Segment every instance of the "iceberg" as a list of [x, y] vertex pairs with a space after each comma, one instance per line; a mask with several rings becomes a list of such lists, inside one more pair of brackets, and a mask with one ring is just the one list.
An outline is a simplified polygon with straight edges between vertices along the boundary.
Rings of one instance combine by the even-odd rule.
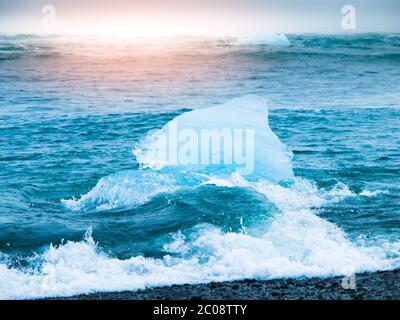
[[294, 180], [291, 162], [292, 154], [273, 132], [268, 123], [268, 111], [264, 99], [255, 95], [246, 95], [232, 100], [224, 104], [185, 113], [177, 117], [168, 123], [161, 129], [147, 136], [141, 144], [133, 151], [142, 168], [148, 168], [170, 173], [178, 171], [218, 175], [219, 174], [230, 174], [237, 172], [244, 176], [251, 181], [262, 179], [275, 183]]
[[290, 44], [289, 40], [287, 38], [284, 34], [275, 33], [271, 32], [258, 32], [253, 34], [244, 36], [238, 39], [238, 44], [243, 45], [261, 45], [282, 46], [289, 46]]
[[191, 111], [178, 116], [156, 131], [148, 134], [133, 152], [140, 165], [139, 170], [131, 170], [120, 172], [101, 178], [95, 187], [79, 199], [61, 200], [71, 210], [104, 210], [122, 207], [139, 205], [149, 200], [152, 196], [164, 192], [172, 192], [184, 187], [196, 187], [216, 177], [226, 177], [237, 173], [248, 181], [254, 182], [262, 180], [277, 184], [294, 181], [294, 176], [291, 162], [292, 154], [273, 132], [268, 123], [268, 111], [264, 99], [255, 95], [246, 95], [217, 106]]

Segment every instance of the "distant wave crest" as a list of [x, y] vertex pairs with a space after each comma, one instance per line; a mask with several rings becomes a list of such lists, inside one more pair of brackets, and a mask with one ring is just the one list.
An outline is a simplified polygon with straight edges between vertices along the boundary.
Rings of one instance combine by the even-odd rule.
[[249, 35], [243, 36], [238, 38], [237, 43], [241, 45], [260, 45], [281, 46], [289, 46], [290, 42], [286, 36], [287, 35], [277, 33], [267, 32], [259, 32]]

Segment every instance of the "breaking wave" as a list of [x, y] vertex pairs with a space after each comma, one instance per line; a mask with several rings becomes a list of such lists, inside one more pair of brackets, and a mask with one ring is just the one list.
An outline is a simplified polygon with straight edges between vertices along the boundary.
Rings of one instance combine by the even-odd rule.
[[[356, 196], [342, 183], [329, 190], [320, 190], [309, 181], [297, 178], [290, 188], [262, 181], [258, 182], [250, 182], [235, 173], [231, 177], [224, 179], [212, 177], [205, 183], [218, 186], [248, 188], [264, 195], [266, 200], [274, 204], [278, 210], [248, 227], [243, 227], [237, 232], [223, 231], [220, 227], [207, 223], [200, 223], [191, 228], [172, 233], [163, 247], [164, 254], [162, 258], [145, 257], [140, 255], [125, 259], [119, 259], [106, 253], [96, 245], [89, 230], [82, 242], [68, 242], [57, 247], [51, 246], [41, 255], [34, 256], [29, 263], [29, 268], [19, 269], [0, 263], [0, 297], [8, 299], [19, 298], [34, 298], [52, 296], [65, 296], [102, 291], [138, 290], [151, 287], [187, 283], [191, 284], [252, 278], [257, 279], [267, 279], [291, 277], [345, 275], [357, 272], [393, 269], [400, 265], [400, 243], [391, 243], [363, 245], [354, 243], [347, 238], [345, 233], [334, 224], [319, 217], [317, 213], [318, 208], [328, 203], [340, 201], [349, 196]], [[243, 225], [247, 218], [242, 216]]]
[[245, 190], [264, 197], [265, 202], [271, 204], [256, 220], [243, 214], [240, 218], [240, 229], [234, 231], [206, 221], [201, 221], [193, 226], [185, 226], [168, 234], [168, 240], [163, 245], [163, 257], [153, 257], [137, 255], [127, 259], [121, 259], [105, 252], [96, 243], [89, 230], [81, 242], [67, 242], [58, 246], [51, 246], [42, 254], [35, 255], [28, 259], [25, 267], [15, 267], [4, 254], [1, 258], [0, 271], [0, 298], [35, 298], [51, 296], [65, 296], [102, 291], [137, 290], [152, 287], [187, 283], [191, 284], [243, 279], [267, 279], [291, 277], [345, 275], [357, 272], [394, 269], [400, 266], [400, 242], [383, 242], [359, 243], [349, 239], [343, 230], [333, 223], [320, 217], [318, 212], [326, 205], [341, 201], [348, 197], [366, 196], [371, 197], [380, 194], [364, 190], [357, 195], [341, 182], [329, 189], [318, 188], [313, 182], [293, 176], [290, 153], [269, 127], [265, 104], [262, 99], [255, 96], [245, 96], [222, 105], [198, 111], [189, 112], [173, 119], [184, 126], [195, 128], [252, 126], [256, 130], [255, 137], [256, 150], [254, 172], [246, 176], [238, 173], [236, 165], [210, 166], [172, 165], [168, 163], [158, 163], [154, 151], [165, 126], [157, 132], [150, 134], [135, 151], [143, 168], [118, 173], [102, 178], [92, 190], [78, 199], [70, 199], [61, 201], [67, 208], [77, 211], [98, 211], [139, 206], [147, 202], [160, 193], [174, 193], [186, 188], [198, 190], [205, 186]]

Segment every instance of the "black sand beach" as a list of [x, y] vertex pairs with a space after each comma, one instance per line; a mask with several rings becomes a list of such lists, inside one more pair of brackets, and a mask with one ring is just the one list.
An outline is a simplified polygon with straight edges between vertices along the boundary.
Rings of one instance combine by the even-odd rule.
[[343, 277], [295, 279], [284, 279], [260, 281], [256, 280], [247, 280], [227, 282], [192, 285], [176, 285], [168, 287], [153, 288], [136, 292], [127, 291], [123, 292], [114, 292], [98, 293], [61, 298], [71, 300], [192, 300], [295, 300], [299, 299], [328, 300], [360, 300], [364, 299], [381, 300], [387, 300], [400, 299], [400, 270], [359, 274], [355, 276], [355, 289], [345, 289], [342, 285]]

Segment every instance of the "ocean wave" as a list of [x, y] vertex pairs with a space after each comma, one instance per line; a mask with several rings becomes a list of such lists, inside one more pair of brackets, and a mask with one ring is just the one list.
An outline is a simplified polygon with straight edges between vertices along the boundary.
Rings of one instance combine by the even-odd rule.
[[25, 35], [0, 35], [0, 60], [11, 60], [18, 59], [26, 57], [30, 57], [45, 58], [60, 55], [58, 45], [53, 41], [57, 38], [54, 36], [49, 36]]
[[102, 291], [138, 290], [151, 287], [187, 283], [191, 284], [252, 278], [257, 279], [271, 279], [275, 278], [344, 275], [359, 272], [393, 269], [400, 266], [400, 243], [366, 244], [358, 245], [350, 241], [344, 232], [334, 224], [319, 217], [316, 213], [317, 208], [333, 201], [342, 201], [345, 197], [353, 195], [344, 184], [339, 184], [328, 190], [320, 190], [312, 183], [303, 179], [297, 179], [291, 187], [285, 187], [265, 182], [250, 182], [235, 174], [228, 179], [210, 178], [207, 183], [215, 185], [249, 187], [261, 193], [280, 210], [270, 219], [262, 219], [255, 224], [236, 232], [225, 231], [214, 225], [202, 222], [191, 228], [179, 230], [171, 234], [163, 248], [164, 254], [162, 258], [145, 257], [140, 255], [122, 260], [107, 254], [97, 246], [89, 231], [81, 242], [68, 242], [57, 247], [51, 246], [42, 254], [32, 257], [27, 267], [21, 270], [6, 264], [4, 256], [0, 267], [0, 297], [4, 299], [36, 298], [51, 296], [65, 296]]
[[50, 57], [57, 56], [62, 57], [74, 55], [78, 57], [95, 56], [102, 57], [102, 53], [112, 50], [115, 56], [131, 56], [131, 50], [135, 50], [135, 55], [150, 54], [145, 48], [158, 48], [160, 53], [172, 50], [176, 54], [180, 54], [223, 55], [227, 54], [255, 56], [260, 58], [309, 56], [326, 57], [346, 57], [353, 56], [362, 58], [399, 61], [399, 36], [395, 34], [389, 35], [379, 34], [345, 35], [304, 35], [292, 34], [288, 35], [271, 32], [258, 32], [237, 37], [210, 38], [202, 37], [183, 37], [169, 38], [162, 40], [146, 39], [142, 41], [129, 43], [125, 46], [97, 37], [82, 37], [19, 35], [9, 36], [0, 34], [0, 43], [4, 43], [3, 50], [0, 44], [0, 60], [7, 60], [25, 57]]
[[178, 189], [179, 185], [176, 179], [173, 175], [164, 174], [160, 174], [156, 172], [148, 171], [140, 171], [133, 170], [129, 171], [121, 172], [100, 179], [96, 186], [87, 193], [83, 195], [78, 199], [64, 199], [60, 201], [69, 209], [75, 211], [100, 211], [121, 208], [127, 208], [143, 204], [154, 196], [163, 192], [171, 192]]
[[[250, 223], [246, 222], [255, 218], [246, 216], [246, 211], [236, 217], [240, 219], [240, 228], [231, 228], [223, 223], [214, 223], [200, 214], [201, 220], [192, 221], [188, 224], [182, 223], [163, 237], [161, 256], [156, 257], [136, 254], [125, 260], [109, 254], [96, 244], [89, 230], [84, 239], [78, 242], [69, 241], [58, 246], [50, 246], [43, 254], [37, 254], [25, 261], [23, 268], [12, 265], [8, 255], [0, 256], [0, 298], [7, 299], [37, 298], [52, 296], [65, 296], [102, 291], [138, 290], [151, 287], [187, 283], [191, 284], [244, 279], [271, 279], [276, 278], [345, 275], [360, 272], [395, 269], [400, 266], [400, 242], [378, 242], [370, 240], [360, 243], [350, 240], [342, 229], [318, 215], [324, 206], [341, 201], [349, 197], [378, 196], [379, 190], [369, 191], [365, 189], [358, 193], [353, 192], [346, 184], [339, 182], [328, 188], [321, 188], [311, 181], [293, 175], [290, 154], [270, 128], [263, 100], [253, 96], [247, 96], [210, 109], [188, 112], [172, 120], [191, 128], [210, 127], [224, 127], [251, 126], [259, 131], [255, 145], [259, 153], [253, 174], [245, 175], [237, 171], [235, 166], [210, 166], [172, 165], [168, 163], [159, 163], [155, 148], [165, 127], [148, 136], [137, 155], [142, 169], [120, 172], [100, 179], [94, 188], [79, 198], [61, 201], [67, 208], [77, 211], [105, 211], [121, 208], [130, 208], [143, 205], [161, 193], [182, 194], [188, 189], [203, 192], [203, 188], [236, 188], [242, 196], [245, 190], [261, 196], [268, 205], [259, 209], [265, 211]], [[158, 213], [153, 211], [155, 220]]]
[[289, 46], [290, 42], [287, 37], [283, 34], [276, 33], [270, 32], [258, 32], [253, 34], [240, 37], [237, 40], [237, 44], [242, 45], [259, 45], [280, 46]]

